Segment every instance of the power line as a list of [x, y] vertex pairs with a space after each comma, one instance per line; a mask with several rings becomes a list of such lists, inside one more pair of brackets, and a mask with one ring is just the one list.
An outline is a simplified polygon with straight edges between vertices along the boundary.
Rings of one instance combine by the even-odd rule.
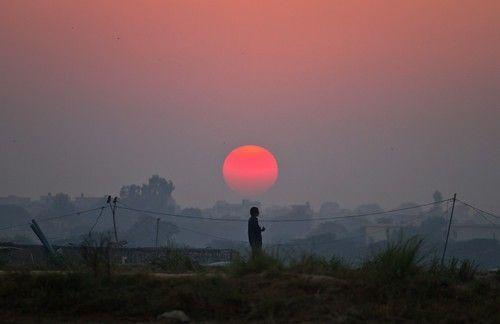
[[[457, 199], [459, 202], [472, 209], [475, 215], [479, 216], [489, 223], [495, 226], [497, 226], [497, 224], [484, 215], [482, 211], [478, 208], [475, 208], [469, 204], [464, 203], [464, 202]], [[496, 215], [488, 214], [488, 212], [486, 215], [494, 216]]]
[[[103, 207], [97, 207], [99, 208], [94, 208], [86, 210], [78, 211], [70, 213], [57, 216], [39, 219], [34, 219], [38, 222], [50, 221], [51, 220], [63, 218], [72, 216], [79, 215], [87, 213], [101, 209]], [[22, 224], [17, 224], [1, 228], [0, 227], [0, 231], [2, 230], [6, 230], [18, 227], [20, 227], [28, 225], [30, 223], [24, 223]]]
[[51, 217], [40, 219], [36, 219], [36, 221], [41, 222], [46, 221], [63, 218], [72, 216], [79, 215], [87, 213], [101, 209], [103, 207], [96, 207], [98, 208], [87, 209], [89, 210], [78, 211], [62, 215]]
[[[359, 238], [366, 236], [366, 232], [361, 234], [342, 238], [333, 240], [326, 242], [321, 242], [315, 243], [308, 241], [310, 242], [299, 242], [279, 243], [273, 244], [268, 246], [268, 247], [279, 246], [293, 246], [312, 245], [316, 246], [317, 245], [327, 245], [332, 244], [343, 241], [346, 241]], [[383, 228], [381, 229], [373, 232], [370, 234], [374, 234], [382, 232], [387, 230], [387, 228]], [[412, 217], [412, 221], [416, 219], [417, 217], [424, 216], [422, 215], [405, 215], [411, 217]], [[409, 225], [402, 225], [401, 224], [400, 229], [402, 229]]]
[[498, 216], [492, 213], [481, 209], [472, 205], [461, 200], [458, 199], [456, 200], [463, 204], [475, 210], [488, 215], [496, 218], [500, 218], [500, 216]]
[[235, 240], [228, 238], [215, 235], [204, 232], [202, 232], [186, 228], [182, 227], [180, 227], [176, 225], [179, 229], [197, 234], [222, 240], [240, 243], [244, 243], [247, 244], [248, 242], [240, 240]]
[[98, 223], [100, 219], [103, 214], [103, 212], [106, 207], [104, 206], [102, 206], [99, 215], [97, 217], [95, 222], [92, 226], [89, 231], [89, 235], [90, 237], [93, 230]]
[[[419, 208], [434, 205], [441, 204], [450, 201], [450, 198], [445, 200], [408, 207], [394, 209], [386, 211], [372, 212], [368, 213], [345, 215], [325, 217], [314, 218], [292, 219], [260, 219], [261, 222], [275, 223], [288, 222], [307, 222], [339, 219], [350, 218], [363, 217], [386, 214]], [[139, 212], [157, 215], [169, 216], [181, 218], [192, 219], [196, 219], [206, 221], [217, 221], [240, 222], [247, 222], [247, 219], [235, 218], [225, 218], [207, 217], [188, 215], [179, 214], [164, 212], [141, 209], [129, 207], [121, 203], [123, 206], [118, 206], [118, 208]]]
[[[363, 233], [362, 234], [346, 237], [332, 240], [325, 242], [316, 242], [308, 241], [298, 242], [276, 243], [265, 246], [269, 248], [282, 246], [286, 247], [293, 246], [302, 246], [309, 245], [313, 246], [322, 245], [327, 245], [332, 244], [343, 241], [347, 241], [359, 238], [366, 236], [366, 235], [367, 234]], [[372, 233], [379, 233], [386, 230], [385, 228], [379, 230]]]
[[476, 211], [475, 210], [475, 214], [478, 215], [491, 224], [496, 226], [497, 224], [485, 216], [483, 214]]
[[[354, 218], [371, 216], [387, 214], [402, 211], [414, 209], [428, 206], [440, 204], [450, 201], [450, 198], [445, 200], [429, 203], [407, 207], [389, 210], [387, 211], [372, 212], [368, 213], [356, 214], [336, 216], [324, 217], [315, 218], [307, 219], [289, 219], [267, 220], [260, 220], [263, 222], [284, 222], [307, 221], [314, 221], [329, 220], [349, 218]], [[402, 215], [405, 216], [410, 216], [408, 215]]]
[[177, 217], [179, 218], [194, 219], [212, 221], [217, 221], [240, 222], [245, 222], [248, 220], [237, 218], [220, 218], [208, 217], [196, 216], [179, 214], [171, 213], [156, 211], [141, 209], [134, 208], [130, 207], [126, 207], [126, 206], [122, 204], [124, 206], [117, 206], [117, 208], [127, 210], [144, 213], [158, 215]]
[[[324, 245], [333, 244], [338, 242], [351, 240], [364, 237], [367, 234], [363, 233], [362, 234], [333, 240], [327, 242], [313, 243], [309, 241], [299, 242], [277, 243], [264, 246], [270, 248], [278, 246], [290, 246], [319, 245]], [[208, 233], [194, 230], [182, 227], [176, 225], [179, 229], [190, 232], [200, 235], [214, 238], [235, 243], [239, 243], [248, 244], [248, 241], [236, 240], [232, 239], [215, 235]], [[406, 215], [412, 217], [412, 220], [423, 215]], [[386, 230], [385, 228], [379, 230], [372, 233], [378, 233], [382, 232]]]

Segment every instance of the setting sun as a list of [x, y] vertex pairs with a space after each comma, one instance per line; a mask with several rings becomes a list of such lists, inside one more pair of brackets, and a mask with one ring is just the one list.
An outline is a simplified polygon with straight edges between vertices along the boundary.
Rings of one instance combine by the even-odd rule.
[[255, 196], [263, 193], [273, 186], [278, 177], [278, 164], [273, 154], [264, 148], [254, 145], [245, 145], [237, 148], [230, 152], [224, 161], [222, 171], [225, 182], [234, 191], [244, 196]]

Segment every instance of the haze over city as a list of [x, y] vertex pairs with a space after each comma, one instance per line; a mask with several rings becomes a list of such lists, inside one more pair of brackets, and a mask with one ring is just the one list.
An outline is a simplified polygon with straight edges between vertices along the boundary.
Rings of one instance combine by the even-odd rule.
[[0, 323], [500, 323], [500, 0], [101, 0], [0, 0]]
[[336, 201], [347, 208], [374, 201], [388, 208], [405, 201], [425, 202], [437, 188], [447, 197], [455, 193], [493, 212], [500, 212], [498, 196], [499, 171], [500, 57], [499, 3], [495, 1], [383, 1], [375, 6], [363, 1], [287, 1], [285, 6], [280, 1], [180, 1], [114, 2], [58, 1], [54, 2], [4, 1], [0, 3], [0, 194], [38, 197], [49, 192], [96, 196], [116, 194], [122, 185], [143, 182], [153, 173], [174, 181], [176, 202], [185, 206], [210, 206], [217, 200], [239, 201], [243, 197], [227, 188], [222, 177], [222, 163], [232, 149], [248, 143], [263, 146], [274, 154], [281, 169], [275, 186], [256, 198], [267, 204], [311, 203], [317, 208], [322, 201]]

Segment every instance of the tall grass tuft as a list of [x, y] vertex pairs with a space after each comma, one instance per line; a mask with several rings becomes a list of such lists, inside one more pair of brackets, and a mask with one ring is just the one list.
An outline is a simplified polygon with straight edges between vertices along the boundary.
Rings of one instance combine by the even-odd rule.
[[420, 250], [422, 246], [423, 240], [417, 237], [413, 237], [405, 240], [401, 239], [397, 241], [388, 243], [387, 247], [374, 256], [374, 257], [363, 264], [362, 269], [375, 274], [379, 277], [390, 279], [402, 279], [417, 273], [419, 271], [421, 262], [423, 258], [420, 254]]
[[466, 259], [464, 260], [460, 260], [457, 258], [450, 258], [446, 263], [442, 264], [436, 259], [433, 260], [429, 268], [430, 273], [443, 278], [455, 280], [462, 282], [467, 282], [473, 280], [476, 274], [478, 269], [478, 265], [474, 261]]

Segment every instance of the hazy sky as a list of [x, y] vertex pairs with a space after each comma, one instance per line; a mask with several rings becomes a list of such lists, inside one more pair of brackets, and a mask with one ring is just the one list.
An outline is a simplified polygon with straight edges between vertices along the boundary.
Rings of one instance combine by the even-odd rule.
[[142, 183], [154, 172], [175, 181], [175, 197], [181, 205], [208, 206], [218, 199], [241, 199], [226, 188], [220, 172], [225, 155], [238, 145], [259, 144], [274, 152], [281, 168], [277, 185], [259, 199], [268, 203], [295, 203], [309, 201], [317, 208], [320, 201], [334, 200], [348, 207], [367, 202], [378, 202], [387, 208], [404, 201], [427, 202], [436, 188], [449, 195], [456, 191], [461, 198], [500, 213], [500, 2], [496, 1], [213, 1], [0, 1], [0, 195], [13, 194], [35, 196], [49, 192], [96, 195], [117, 192], [122, 184]]

